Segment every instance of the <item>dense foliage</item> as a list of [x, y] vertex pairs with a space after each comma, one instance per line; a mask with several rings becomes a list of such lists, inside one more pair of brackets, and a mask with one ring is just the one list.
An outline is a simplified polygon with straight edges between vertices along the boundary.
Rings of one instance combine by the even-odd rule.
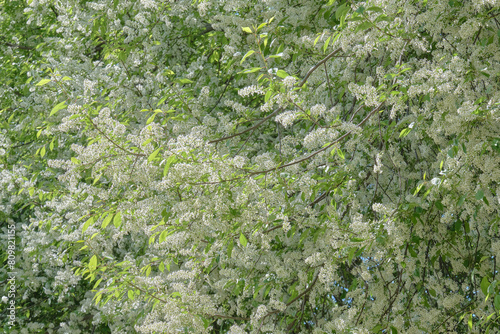
[[24, 333], [480, 333], [500, 331], [500, 289], [497, 264], [500, 253], [500, 0], [199, 0], [69, 0], [0, 0], [0, 212], [4, 266], [0, 273], [3, 291], [7, 290], [7, 225], [16, 225], [16, 330], [8, 329], [6, 304], [2, 304], [2, 325], [6, 331]]

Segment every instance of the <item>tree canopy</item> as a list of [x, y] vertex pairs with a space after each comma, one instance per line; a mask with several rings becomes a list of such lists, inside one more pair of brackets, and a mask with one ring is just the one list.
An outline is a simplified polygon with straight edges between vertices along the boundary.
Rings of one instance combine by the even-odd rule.
[[8, 226], [15, 226], [16, 260], [16, 325], [8, 327], [8, 303], [1, 306], [4, 330], [14, 333], [385, 333], [492, 333], [500, 330], [500, 290], [497, 264], [500, 253], [500, 0], [443, 0], [95, 0], [0, 0], [0, 209], [3, 295], [8, 293]]

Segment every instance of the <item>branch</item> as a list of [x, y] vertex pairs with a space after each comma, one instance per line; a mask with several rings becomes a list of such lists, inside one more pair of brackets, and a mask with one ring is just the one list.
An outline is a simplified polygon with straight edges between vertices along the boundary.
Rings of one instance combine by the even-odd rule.
[[[261, 171], [251, 172], [244, 176], [241, 176], [230, 179], [218, 181], [210, 182], [206, 182], [188, 183], [191, 185], [209, 185], [218, 184], [226, 182], [236, 181], [248, 176], [256, 175], [261, 174], [265, 174], [272, 171], [275, 171], [303, 162], [328, 149], [338, 142], [344, 139], [349, 136], [352, 132], [352, 130], [346, 133], [329, 144], [321, 149], [316, 151], [301, 159], [273, 168]], [[360, 126], [367, 122], [369, 118], [381, 108], [385, 102], [384, 100], [364, 118], [357, 126]], [[245, 132], [249, 131], [261, 124], [261, 122], [250, 129], [245, 130]], [[224, 140], [222, 138], [216, 141]], [[273, 113], [273, 114], [280, 110], [279, 109]], [[229, 137], [237, 136], [237, 134]], [[266, 119], [270, 116], [270, 114]]]
[[21, 49], [24, 50], [33, 50], [33, 47], [32, 47], [21, 45], [6, 42], [2, 43], [2, 44], [8, 47]]
[[[233, 138], [240, 135], [253, 130], [257, 128], [280, 111], [283, 109], [280, 107], [272, 113], [263, 119], [263, 120], [252, 127], [248, 128], [247, 129], [236, 134], [221, 138], [215, 140], [209, 141], [209, 144], [215, 143], [229, 139]], [[310, 75], [319, 67], [328, 60], [333, 57], [343, 49], [339, 48], [328, 55], [309, 70], [299, 85], [300, 88], [305, 84]]]
[[262, 319], [261, 323], [257, 332], [259, 334], [260, 330], [264, 323], [264, 320], [270, 315], [286, 311], [286, 308], [296, 301], [297, 300], [305, 296], [313, 288], [317, 281], [319, 276], [319, 271], [318, 273], [307, 289], [305, 290], [300, 294], [292, 300], [286, 304], [286, 307], [284, 311], [277, 310], [267, 313]]
[[146, 156], [145, 154], [137, 153], [126, 150], [126, 149], [119, 145], [105, 134], [102, 130], [101, 131], [89, 116], [88, 118], [95, 129], [116, 147], [125, 152], [128, 154], [130, 154], [138, 157], [142, 157]]
[[218, 143], [218, 142], [233, 138], [240, 135], [253, 130], [257, 128], [266, 121], [275, 115], [280, 111], [283, 109], [280, 107], [272, 113], [264, 118], [258, 123], [257, 124], [238, 133], [225, 137], [214, 140], [207, 142], [210, 144], [214, 143]]
[[334, 56], [343, 49], [339, 48], [332, 52], [310, 69], [299, 85], [299, 87], [302, 87], [307, 81], [307, 80], [312, 73], [319, 67], [324, 63]]

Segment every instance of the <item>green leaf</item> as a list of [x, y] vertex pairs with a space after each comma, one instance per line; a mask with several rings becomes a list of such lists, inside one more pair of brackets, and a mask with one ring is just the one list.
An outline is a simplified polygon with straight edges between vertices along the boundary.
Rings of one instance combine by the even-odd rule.
[[488, 294], [488, 288], [490, 284], [490, 282], [488, 280], [487, 276], [484, 276], [481, 282], [480, 286], [483, 293], [486, 297]]
[[364, 10], [365, 12], [365, 8], [364, 6], [360, 6], [355, 12], [361, 14], [363, 14]]
[[159, 243], [161, 243], [165, 241], [168, 235], [169, 235], [168, 230], [164, 230], [164, 232], [163, 230], [159, 237]]
[[46, 152], [46, 150], [45, 145], [41, 148], [40, 152], [40, 156], [43, 157], [44, 157], [44, 156]]
[[242, 27], [242, 29], [243, 31], [248, 33], [252, 33], [252, 29], [249, 27]]
[[337, 8], [335, 15], [336, 19], [339, 20], [342, 16], [346, 14], [349, 9], [347, 6], [347, 3], [345, 3], [343, 4]]
[[93, 185], [95, 185], [99, 180], [102, 176], [102, 174], [101, 174], [96, 177], [95, 178], [93, 182]]
[[95, 290], [99, 284], [100, 284], [103, 279], [104, 278], [101, 278], [97, 280], [93, 287], [93, 290]]
[[382, 8], [374, 6], [370, 7], [365, 10], [368, 12], [370, 11], [382, 13], [383, 12]]
[[313, 44], [313, 46], [315, 46], [320, 38], [323, 36], [321, 34], [317, 36]]
[[164, 177], [168, 175], [168, 172], [172, 164], [177, 161], [177, 157], [175, 155], [171, 155], [167, 160], [167, 161], [165, 165], [164, 171], [163, 173]]
[[247, 74], [256, 72], [262, 69], [262, 67], [255, 67], [253, 68], [247, 69], [243, 71], [236, 73], [239, 74]]
[[330, 42], [332, 36], [330, 36], [326, 41], [323, 47], [323, 51], [326, 52], [327, 49]]
[[348, 263], [350, 264], [357, 250], [357, 248], [353, 247], [351, 248], [350, 249], [348, 255]]
[[263, 23], [262, 23], [257, 27], [257, 31], [258, 31], [262, 28], [266, 26], [268, 24], [265, 22]]
[[357, 26], [355, 31], [357, 32], [360, 31], [368, 29], [374, 26], [373, 25], [371, 22], [365, 21], [367, 22], [364, 22]]
[[231, 258], [232, 254], [232, 251], [234, 246], [234, 242], [235, 241], [231, 240], [228, 245], [227, 250], [227, 254], [228, 258]]
[[269, 284], [264, 292], [263, 298], [265, 299], [269, 293], [272, 287], [272, 286], [273, 285]]
[[494, 299], [494, 305], [496, 310], [499, 311], [500, 311], [500, 295], [498, 294], [497, 294]]
[[36, 86], [42, 86], [52, 81], [49, 79], [42, 79], [41, 81], [36, 84]]
[[146, 125], [148, 125], [154, 121], [156, 114], [155, 112], [154, 114], [149, 117], [146, 123]]
[[469, 328], [472, 330], [473, 325], [472, 318], [472, 314], [469, 315], [468, 324]]
[[93, 255], [90, 260], [89, 263], [89, 269], [91, 272], [95, 270], [97, 266], [97, 259], [96, 255]]
[[108, 214], [104, 220], [103, 221], [101, 227], [103, 229], [107, 227], [111, 221], [113, 217], [113, 214], [109, 213]]
[[253, 297], [255, 300], [258, 296], [258, 294], [260, 290], [266, 286], [267, 285], [260, 285], [262, 286], [258, 286], [255, 290]]
[[268, 102], [271, 97], [273, 93], [274, 92], [270, 89], [266, 92], [265, 97], [265, 102]]
[[343, 160], [345, 160], [345, 156], [343, 152], [338, 148], [337, 149], [337, 153], [339, 157]]
[[462, 206], [465, 201], [465, 197], [466, 198], [464, 195], [460, 197], [457, 203], [457, 206]]
[[277, 76], [281, 78], [285, 78], [289, 76], [286, 72], [282, 70], [278, 70], [277, 72]]
[[478, 200], [482, 200], [484, 196], [484, 191], [481, 189], [476, 193], [475, 198]]
[[245, 247], [246, 247], [248, 242], [247, 239], [243, 233], [240, 233], [240, 235], [239, 240], [242, 246]]
[[150, 162], [155, 159], [155, 158], [158, 154], [160, 150], [160, 148], [157, 149], [149, 155], [148, 160], [148, 162]]
[[416, 188], [415, 191], [413, 194], [413, 196], [417, 196], [417, 195], [424, 185], [426, 183], [421, 183], [417, 186], [417, 190]]
[[383, 21], [391, 22], [394, 20], [392, 19], [386, 15], [384, 14], [382, 14], [378, 16], [373, 22], [373, 23], [377, 23]]
[[407, 136], [411, 131], [411, 129], [410, 128], [407, 128], [403, 129], [400, 133], [399, 138], [403, 138]]
[[114, 217], [113, 222], [113, 223], [116, 228], [119, 228], [120, 227], [122, 223], [122, 219], [120, 211], [119, 213], [118, 211]]
[[245, 54], [240, 62], [240, 64], [242, 64], [246, 58], [253, 54], [254, 53], [256, 52], [253, 50], [251, 50], [249, 51]]
[[159, 270], [162, 272], [164, 272], [165, 267], [164, 262], [160, 262], [159, 266]]
[[83, 233], [87, 230], [90, 225], [94, 223], [94, 217], [90, 217], [84, 224], [82, 228], [82, 233]]
[[66, 108], [67, 107], [66, 102], [67, 101], [64, 101], [60, 103], [53, 107], [52, 111], [50, 112], [49, 117], [53, 115], [58, 111]]
[[130, 290], [128, 290], [127, 294], [129, 299], [132, 300], [134, 299], [134, 291]]

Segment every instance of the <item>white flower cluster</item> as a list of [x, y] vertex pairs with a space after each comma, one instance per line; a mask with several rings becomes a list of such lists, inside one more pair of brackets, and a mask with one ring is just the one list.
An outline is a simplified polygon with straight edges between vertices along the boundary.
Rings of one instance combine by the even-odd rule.
[[288, 110], [281, 113], [277, 116], [276, 115], [275, 121], [279, 123], [284, 127], [286, 128], [292, 125], [294, 121], [298, 118], [300, 114], [300, 110]]
[[250, 85], [239, 90], [238, 93], [241, 97], [245, 97], [250, 96], [256, 94], [260, 95], [264, 95], [265, 94], [261, 87], [254, 85]]
[[283, 85], [288, 88], [292, 88], [295, 84], [297, 81], [296, 77], [288, 76], [283, 79]]
[[375, 163], [373, 169], [374, 173], [378, 174], [382, 174], [383, 170], [382, 169], [383, 165], [381, 161], [382, 155], [383, 157], [383, 152], [379, 152], [381, 153], [377, 153], [375, 159]]

